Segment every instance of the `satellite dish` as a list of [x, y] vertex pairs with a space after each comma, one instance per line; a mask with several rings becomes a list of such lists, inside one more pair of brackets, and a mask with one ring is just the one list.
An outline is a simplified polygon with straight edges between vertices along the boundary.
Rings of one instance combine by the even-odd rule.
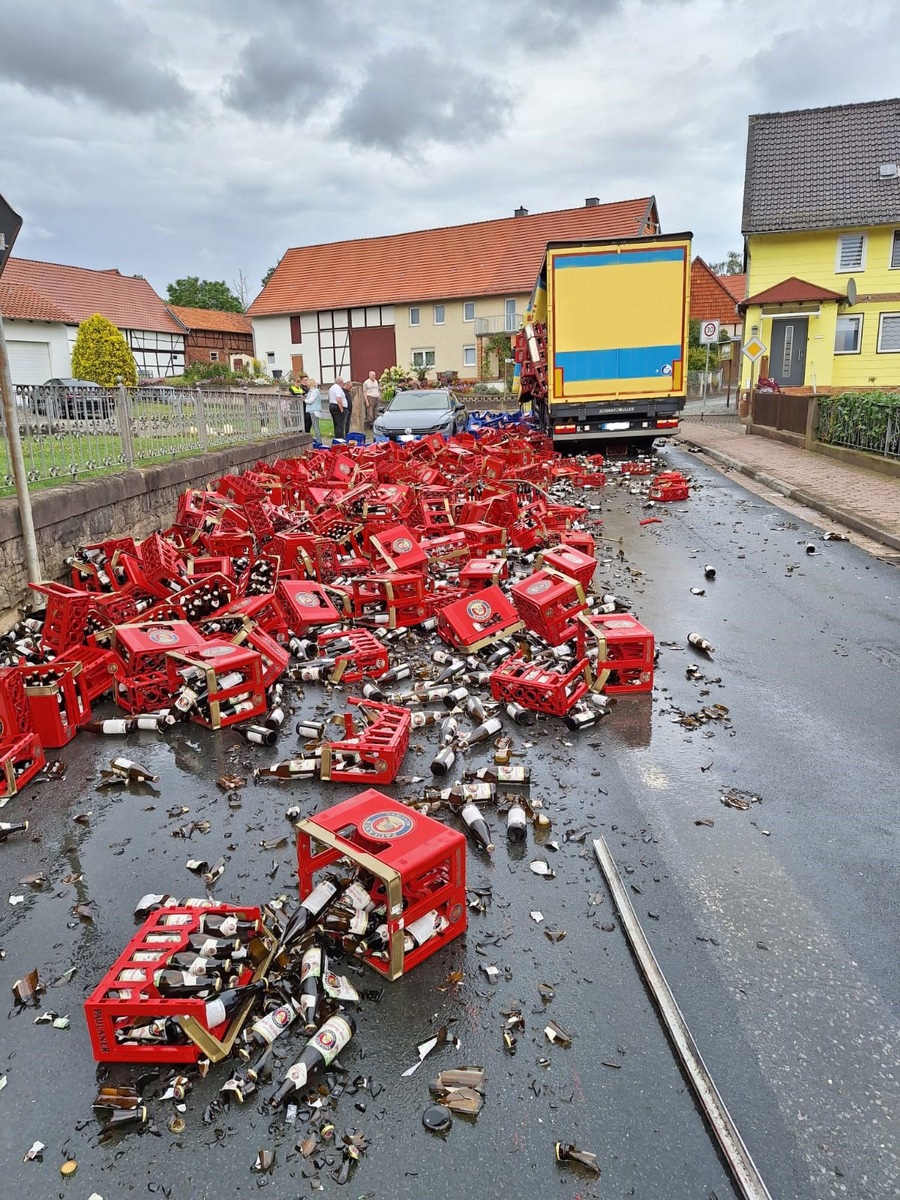
[[857, 301], [857, 286], [855, 281], [852, 277], [847, 279], [846, 288], [847, 299], [850, 306], [854, 305]]

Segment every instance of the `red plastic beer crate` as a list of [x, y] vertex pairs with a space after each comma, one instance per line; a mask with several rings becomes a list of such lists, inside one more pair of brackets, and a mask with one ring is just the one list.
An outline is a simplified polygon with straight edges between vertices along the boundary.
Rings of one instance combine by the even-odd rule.
[[423, 538], [421, 545], [428, 558], [429, 563], [439, 563], [459, 559], [467, 559], [470, 555], [470, 548], [466, 534], [462, 531], [455, 529], [451, 531]]
[[42, 649], [51, 651], [57, 657], [71, 645], [82, 645], [86, 637], [87, 617], [92, 604], [92, 597], [81, 590], [52, 582], [29, 584], [35, 592], [45, 597], [46, 611], [41, 637]]
[[659, 473], [651, 483], [648, 494], [650, 499], [657, 502], [681, 501], [689, 499], [689, 481], [678, 471]]
[[537, 561], [538, 568], [545, 567], [565, 575], [578, 582], [585, 591], [590, 588], [597, 565], [597, 559], [572, 546], [561, 544], [553, 548], [543, 551]]
[[394, 571], [427, 573], [428, 565], [428, 556], [415, 536], [406, 526], [396, 525], [369, 536], [369, 544], [375, 558], [389, 570]]
[[66, 651], [66, 661], [78, 661], [82, 667], [82, 677], [87, 698], [91, 704], [101, 696], [112, 690], [121, 667], [119, 662], [112, 650], [95, 645], [69, 647]]
[[604, 639], [599, 643], [601, 652], [596, 666], [597, 678], [595, 689], [608, 694], [632, 694], [652, 691], [654, 674], [654, 635], [629, 613], [591, 614], [587, 619], [588, 625]]
[[34, 732], [29, 703], [25, 691], [20, 668], [16, 667], [0, 668], [0, 743], [4, 743], [21, 735]]
[[625, 475], [648, 475], [653, 473], [653, 465], [650, 461], [632, 460], [620, 462], [619, 467], [620, 472]]
[[[313, 889], [315, 873], [345, 856], [374, 878], [373, 900], [385, 905], [388, 939], [386, 956], [368, 955], [365, 962], [389, 980], [396, 980], [465, 931], [467, 922], [466, 885], [466, 843], [464, 834], [412, 809], [372, 788], [297, 823], [299, 895], [306, 896]], [[408, 952], [404, 952], [404, 930], [435, 911], [447, 924], [443, 930]]]
[[[357, 729], [352, 713], [345, 714], [345, 738], [322, 743], [320, 778], [333, 781], [392, 783], [396, 777], [408, 747], [411, 725], [411, 714], [407, 708], [350, 696], [348, 703], [355, 706], [362, 706], [369, 723]], [[344, 754], [356, 757], [360, 761], [341, 764], [335, 757]]]
[[482, 558], [493, 556], [498, 557], [506, 554], [507, 530], [501, 526], [478, 521], [464, 524], [457, 524], [456, 529], [464, 533], [471, 557]]
[[[209, 711], [208, 717], [195, 709], [190, 714], [191, 721], [209, 728], [217, 729], [252, 720], [266, 713], [266, 700], [263, 680], [261, 656], [255, 651], [221, 641], [210, 641], [199, 648], [186, 653], [172, 652], [166, 655], [168, 684], [171, 695], [176, 694], [184, 682], [179, 672], [187, 666], [204, 672], [206, 680], [207, 694], [205, 698]], [[229, 674], [240, 675], [240, 680], [223, 687], [220, 681]], [[229, 711], [225, 705], [239, 697], [242, 705], [238, 711]]]
[[374, 574], [352, 580], [352, 605], [354, 619], [364, 624], [380, 625], [391, 629], [419, 624], [426, 619], [428, 614], [424, 576], [417, 572], [398, 572], [387, 574]]
[[[333, 677], [343, 683], [354, 683], [365, 677], [377, 679], [389, 669], [389, 657], [387, 649], [381, 641], [366, 629], [349, 629], [344, 631], [332, 631], [321, 634], [318, 639], [319, 650], [326, 656], [334, 655], [336, 667]], [[338, 639], [349, 640], [352, 648], [338, 653], [330, 650], [330, 644]]]
[[[206, 1000], [185, 997], [163, 998], [153, 983], [154, 972], [165, 968], [171, 956], [187, 949], [189, 935], [199, 933], [203, 916], [209, 913], [260, 922], [260, 936], [250, 944], [251, 964], [240, 973], [239, 987], [264, 976], [275, 950], [275, 940], [262, 923], [259, 907], [235, 906], [210, 902], [209, 906], [161, 908], [149, 916], [83, 1005], [95, 1060], [109, 1062], [135, 1062], [192, 1063], [203, 1057], [219, 1062], [231, 1049], [251, 1007], [249, 1002], [233, 1021], [209, 1028], [206, 1022]], [[184, 1045], [164, 1044], [121, 1045], [116, 1039], [116, 1032], [125, 1026], [174, 1018], [191, 1040]], [[152, 941], [153, 936], [178, 934], [176, 942]]]
[[210, 532], [202, 534], [200, 540], [209, 555], [224, 555], [234, 558], [247, 557], [253, 554], [255, 546], [255, 538], [252, 532], [240, 530], [216, 528]]
[[505, 558], [500, 559], [483, 557], [469, 559], [460, 570], [459, 575], [460, 585], [468, 591], [474, 591], [497, 584], [508, 578], [508, 564]]
[[570, 529], [559, 533], [558, 538], [558, 545], [571, 547], [590, 557], [595, 557], [595, 543], [594, 538], [590, 532]]
[[[91, 717], [91, 707], [83, 674], [82, 664], [78, 661], [66, 662], [57, 659], [52, 665], [19, 667], [30, 711], [33, 728], [44, 749], [59, 749], [74, 738], [80, 727]], [[55, 680], [51, 679], [52, 674], [60, 677]]]
[[577, 618], [586, 608], [584, 591], [580, 583], [552, 570], [540, 570], [512, 586], [511, 593], [515, 607], [527, 628], [540, 636], [550, 645], [558, 646], [574, 637], [578, 631]]
[[125, 677], [146, 676], [154, 674], [167, 677], [166, 654], [171, 651], [188, 652], [204, 644], [206, 640], [194, 627], [183, 621], [147, 622], [118, 625], [111, 630], [111, 648], [120, 660]]
[[523, 625], [515, 608], [498, 586], [492, 585], [481, 590], [473, 596], [460, 599], [442, 608], [438, 617], [438, 634], [444, 641], [460, 650], [474, 651], [501, 637], [521, 630]]
[[0, 740], [0, 802], [5, 803], [7, 799], [21, 791], [45, 765], [45, 756], [37, 734], [30, 732]]
[[530, 710], [550, 715], [563, 716], [589, 691], [592, 679], [589, 663], [585, 657], [578, 660], [572, 668], [564, 672], [525, 659], [517, 654], [508, 658], [491, 673], [491, 691], [494, 699], [506, 703], [515, 702]]
[[261, 658], [263, 686], [266, 690], [283, 674], [290, 660], [290, 653], [285, 645], [281, 644], [261, 627], [246, 620], [243, 628], [230, 638], [233, 644], [245, 646], [255, 651]]
[[245, 595], [234, 600], [219, 612], [219, 617], [244, 617], [278, 640], [288, 640], [288, 627], [284, 612], [273, 592], [256, 595]]
[[324, 586], [307, 580], [280, 580], [276, 589], [276, 598], [283, 612], [289, 630], [301, 637], [317, 626], [340, 623], [341, 614], [332, 602]]
[[233, 561], [230, 557], [223, 555], [203, 556], [198, 557], [188, 556], [186, 560], [186, 568], [188, 577], [200, 577], [212, 574], [221, 574], [233, 579], [234, 575]]

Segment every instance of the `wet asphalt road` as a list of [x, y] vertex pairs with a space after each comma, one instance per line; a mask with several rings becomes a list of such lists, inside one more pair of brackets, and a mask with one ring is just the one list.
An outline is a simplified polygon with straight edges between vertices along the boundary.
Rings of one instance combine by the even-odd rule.
[[[97, 770], [122, 744], [82, 735], [59, 755], [69, 764], [66, 781], [33, 786], [6, 807], [2, 819], [31, 819], [33, 834], [0, 847], [3, 894], [27, 894], [23, 905], [2, 910], [2, 990], [33, 966], [47, 983], [75, 964], [73, 982], [48, 991], [40, 1006], [71, 1015], [70, 1031], [33, 1025], [34, 1010], [10, 1012], [4, 1036], [0, 1101], [8, 1195], [81, 1198], [169, 1195], [176, 1200], [265, 1192], [282, 1200], [310, 1194], [381, 1198], [532, 1196], [723, 1200], [736, 1195], [677, 1066], [633, 964], [584, 831], [603, 831], [632, 891], [633, 902], [709, 1067], [774, 1198], [879, 1200], [899, 1193], [896, 797], [900, 573], [846, 544], [820, 542], [817, 533], [673, 448], [669, 462], [692, 472], [699, 485], [690, 501], [659, 512], [662, 524], [639, 527], [640, 500], [610, 488], [604, 500], [604, 586], [628, 597], [661, 646], [654, 696], [622, 700], [599, 728], [576, 737], [554, 723], [537, 727], [529, 753], [534, 789], [555, 821], [543, 850], [558, 874], [544, 881], [527, 869], [537, 845], [508, 849], [499, 828], [494, 862], [470, 849], [469, 880], [493, 885], [489, 912], [470, 915], [469, 932], [361, 1009], [358, 1035], [343, 1059], [352, 1076], [365, 1072], [384, 1086], [378, 1097], [340, 1097], [334, 1123], [366, 1134], [371, 1146], [346, 1188], [292, 1150], [303, 1128], [287, 1129], [249, 1101], [208, 1127], [200, 1117], [227, 1072], [218, 1066], [189, 1095], [183, 1135], [166, 1131], [170, 1107], [146, 1094], [157, 1130], [101, 1147], [90, 1109], [98, 1081], [80, 1005], [133, 932], [132, 906], [145, 891], [197, 894], [198, 880], [184, 868], [186, 858], [231, 856], [214, 896], [253, 904], [291, 887], [292, 849], [264, 852], [257, 842], [290, 830], [283, 811], [293, 802], [309, 813], [355, 792], [347, 786], [248, 786], [233, 812], [213, 781], [224, 771], [271, 761], [273, 754], [190, 725], [160, 741], [148, 733], [129, 740], [128, 753], [162, 776], [157, 790], [96, 791]], [[467, 1063], [487, 1067], [487, 1099], [477, 1122], [458, 1117], [447, 1139], [434, 1138], [419, 1123], [436, 1070]], [[596, 1152], [604, 1174], [599, 1182], [553, 1162], [556, 1138]], [[412, 1078], [401, 1078], [419, 1043], [446, 1021], [463, 1046], [437, 1050]], [[522, 1007], [528, 1024], [514, 1057], [502, 1052], [500, 1011]], [[728, 706], [731, 720], [687, 731], [676, 718], [712, 702]], [[725, 808], [718, 798], [726, 786], [761, 796], [746, 813]], [[192, 818], [211, 820], [212, 830], [190, 842], [171, 837], [172, 828]], [[574, 1035], [570, 1050], [551, 1047], [541, 1031], [549, 1016]], [[684, 642], [694, 628], [716, 645], [712, 661], [696, 658]], [[262, 1179], [250, 1170], [260, 1147], [277, 1148], [275, 1171]], [[552, 944], [528, 914], [535, 908], [568, 936]], [[407, 756], [404, 774], [427, 774], [428, 749]], [[39, 893], [16, 881], [42, 868], [50, 880]], [[42, 1164], [20, 1161], [35, 1138], [47, 1143]], [[86, 925], [69, 911], [79, 901], [93, 905], [94, 922]], [[311, 714], [323, 697], [311, 687], [296, 711]], [[57, 1174], [64, 1155], [80, 1162], [69, 1183]], [[398, 798], [414, 796], [421, 784], [384, 788]], [[491, 987], [480, 965], [497, 964], [501, 979]], [[127, 1082], [138, 1072], [118, 1066], [108, 1081]], [[191, 807], [187, 818], [166, 820], [174, 803]], [[452, 971], [465, 973], [461, 986], [440, 991]], [[698, 662], [706, 680], [685, 679], [689, 662]], [[556, 998], [543, 1005], [538, 984], [551, 983]], [[291, 732], [281, 737], [280, 758], [296, 745]], [[716, 581], [702, 580], [704, 562], [717, 565]], [[89, 810], [88, 827], [71, 821]], [[476, 747], [471, 765], [488, 762]]]

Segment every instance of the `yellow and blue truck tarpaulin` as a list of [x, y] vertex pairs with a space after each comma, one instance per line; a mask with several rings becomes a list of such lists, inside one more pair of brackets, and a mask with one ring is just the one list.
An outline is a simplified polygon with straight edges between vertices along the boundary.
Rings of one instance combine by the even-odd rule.
[[548, 249], [545, 270], [548, 337], [548, 383], [551, 402], [640, 397], [661, 398], [683, 394], [685, 386], [690, 256], [690, 241], [686, 237], [655, 241], [649, 246], [626, 242]]

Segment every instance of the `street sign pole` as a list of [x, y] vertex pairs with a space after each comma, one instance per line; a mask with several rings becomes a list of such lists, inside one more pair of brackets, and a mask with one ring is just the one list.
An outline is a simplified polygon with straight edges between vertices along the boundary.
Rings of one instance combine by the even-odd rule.
[[8, 354], [2, 317], [0, 312], [0, 393], [6, 429], [7, 440], [17, 496], [24, 546], [26, 570], [29, 582], [42, 582], [42, 575], [35, 531], [26, 471], [19, 428], [19, 423], [10, 371]]

